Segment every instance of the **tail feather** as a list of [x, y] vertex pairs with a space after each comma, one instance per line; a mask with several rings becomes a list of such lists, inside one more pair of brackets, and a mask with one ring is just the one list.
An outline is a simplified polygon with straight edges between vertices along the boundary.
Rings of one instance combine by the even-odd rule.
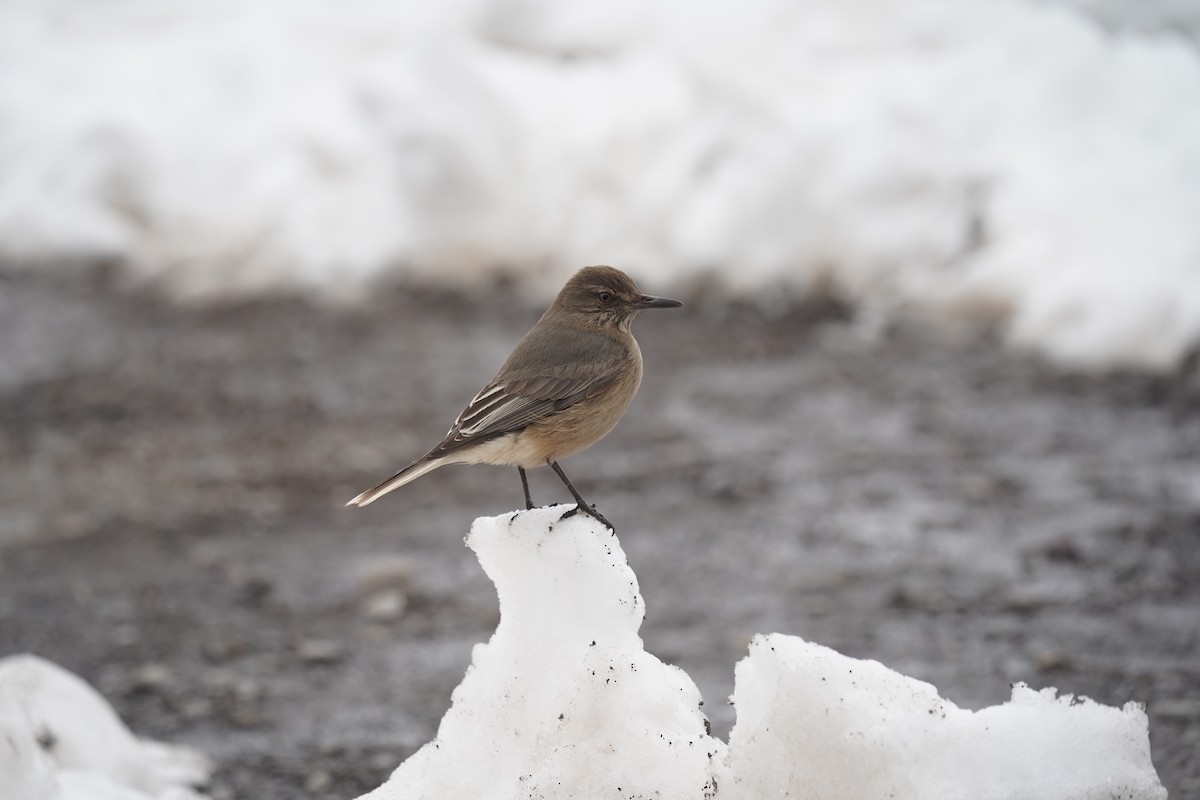
[[346, 505], [360, 507], [366, 506], [377, 499], [398, 488], [447, 463], [447, 459], [441, 458], [427, 460], [419, 460], [385, 481], [350, 500]]

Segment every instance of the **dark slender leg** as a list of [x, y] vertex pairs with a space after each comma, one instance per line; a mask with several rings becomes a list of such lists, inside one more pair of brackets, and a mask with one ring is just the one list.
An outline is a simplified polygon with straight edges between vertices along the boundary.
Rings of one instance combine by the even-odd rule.
[[595, 518], [610, 529], [615, 531], [614, 526], [593, 507], [585, 501], [556, 462], [550, 461], [549, 464], [564, 483], [577, 502], [577, 507], [563, 515], [562, 519], [568, 518], [581, 511]]
[[518, 466], [520, 476], [523, 488], [524, 496], [527, 510], [535, 508], [534, 507], [527, 480], [526, 472], [523, 468]]

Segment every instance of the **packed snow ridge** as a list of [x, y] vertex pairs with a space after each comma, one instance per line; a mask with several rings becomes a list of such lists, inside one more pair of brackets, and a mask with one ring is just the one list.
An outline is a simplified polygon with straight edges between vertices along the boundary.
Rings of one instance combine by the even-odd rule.
[[646, 607], [615, 533], [587, 516], [560, 519], [566, 507], [558, 506], [477, 519], [467, 539], [498, 591], [502, 619], [489, 643], [475, 646], [472, 662], [434, 739], [400, 766], [388, 781], [359, 800], [432, 800], [546, 798], [629, 798], [766, 800], [770, 798], [936, 800], [1012, 800], [1035, 797], [1041, 800], [1161, 800], [1167, 796], [1151, 764], [1146, 715], [1135, 702], [1120, 709], [1016, 685], [1009, 703], [974, 711], [958, 708], [926, 683], [901, 675], [876, 662], [852, 659], [792, 635], [758, 635], [736, 669], [735, 704], [738, 718], [728, 744], [710, 735], [696, 686], [684, 672], [646, 653], [638, 633]]
[[1074, 365], [1170, 368], [1200, 343], [1200, 56], [1181, 35], [1108, 32], [1074, 5], [1010, 0], [858, 0], [744, 0], [733, 14], [720, 0], [555, 3], [545, 0], [330, 4], [322, 0], [10, 1], [0, 13], [0, 262], [31, 264], [102, 260], [189, 294], [305, 289], [321, 294], [355, 292], [385, 273], [471, 286], [499, 265], [547, 294], [583, 263], [614, 263], [658, 286], [705, 276], [747, 296], [832, 288], [880, 319], [899, 313], [966, 318]]

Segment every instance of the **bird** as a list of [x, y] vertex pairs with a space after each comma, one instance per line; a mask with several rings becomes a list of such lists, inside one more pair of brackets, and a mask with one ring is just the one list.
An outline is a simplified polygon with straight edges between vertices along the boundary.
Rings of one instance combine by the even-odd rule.
[[485, 464], [517, 466], [527, 510], [534, 507], [525, 470], [549, 465], [576, 500], [576, 507], [563, 515], [564, 519], [582, 511], [613, 530], [612, 524], [582, 497], [557, 462], [583, 450], [610, 432], [628, 408], [640, 385], [643, 369], [641, 351], [629, 328], [640, 310], [682, 307], [681, 301], [645, 295], [629, 275], [611, 266], [599, 265], [581, 268], [567, 282], [545, 313], [515, 348], [496, 374], [461, 412], [441, 442], [401, 471], [350, 500], [346, 506], [362, 507], [436, 469], [449, 464]]

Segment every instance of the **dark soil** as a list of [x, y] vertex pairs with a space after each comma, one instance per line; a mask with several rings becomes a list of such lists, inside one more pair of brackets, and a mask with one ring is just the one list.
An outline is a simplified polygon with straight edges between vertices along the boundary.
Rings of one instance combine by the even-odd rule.
[[[31, 650], [75, 671], [102, 691], [139, 735], [192, 744], [216, 759], [212, 794], [219, 798], [350, 798], [381, 783], [395, 766], [431, 737], [477, 642], [487, 639], [498, 620], [494, 591], [461, 539], [475, 516], [503, 513], [522, 504], [516, 470], [483, 467], [443, 469], [361, 511], [342, 504], [432, 445], [541, 311], [499, 286], [475, 296], [389, 288], [354, 310], [279, 298], [197, 309], [93, 280], [27, 275], [0, 278], [0, 655]], [[956, 704], [972, 707], [1004, 701], [1014, 680], [1088, 696], [1107, 704], [1146, 703], [1155, 765], [1173, 798], [1200, 797], [1200, 395], [1195, 376], [1070, 375], [983, 341], [901, 328], [870, 337], [836, 305], [787, 307], [774, 315], [694, 297], [684, 311], [645, 313], [636, 326], [648, 364], [641, 394], [615, 433], [563, 465], [581, 491], [615, 522], [650, 611], [642, 633], [649, 651], [684, 668], [700, 686], [717, 734], [729, 732], [733, 667], [755, 632], [786, 631], [929, 681]], [[552, 473], [531, 474], [536, 501], [569, 500]]]

